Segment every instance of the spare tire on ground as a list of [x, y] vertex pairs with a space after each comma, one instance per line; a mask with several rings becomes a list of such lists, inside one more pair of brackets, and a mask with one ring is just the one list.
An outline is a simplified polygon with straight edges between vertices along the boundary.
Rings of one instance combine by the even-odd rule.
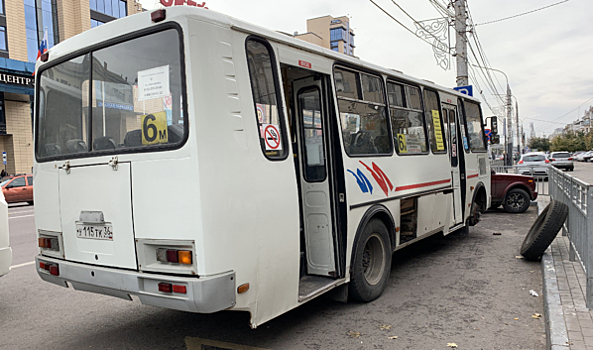
[[526, 236], [522, 244], [520, 252], [523, 257], [528, 260], [535, 261], [539, 260], [547, 248], [552, 242], [564, 223], [568, 215], [568, 206], [560, 201], [552, 200], [548, 206], [539, 215]]

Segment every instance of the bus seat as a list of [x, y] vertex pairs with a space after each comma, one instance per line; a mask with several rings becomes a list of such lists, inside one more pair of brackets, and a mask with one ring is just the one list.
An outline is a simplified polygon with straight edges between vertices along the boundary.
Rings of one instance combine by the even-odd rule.
[[372, 137], [370, 133], [366, 131], [359, 131], [354, 135], [352, 135], [350, 148], [351, 154], [365, 154], [378, 153], [378, 151], [374, 144]]
[[45, 151], [47, 156], [57, 156], [62, 154], [62, 149], [59, 145], [55, 144], [46, 144], [44, 145]]
[[124, 147], [135, 147], [142, 146], [142, 138], [141, 131], [142, 130], [138, 129], [137, 130], [133, 130], [126, 133], [124, 140]]
[[70, 140], [66, 142], [66, 147], [69, 153], [79, 153], [86, 152], [87, 150], [86, 145], [84, 141], [80, 139], [73, 139], [75, 140]]
[[117, 147], [115, 141], [111, 138], [107, 136], [102, 136], [104, 137], [99, 137], [94, 140], [93, 143], [93, 150], [115, 150]]

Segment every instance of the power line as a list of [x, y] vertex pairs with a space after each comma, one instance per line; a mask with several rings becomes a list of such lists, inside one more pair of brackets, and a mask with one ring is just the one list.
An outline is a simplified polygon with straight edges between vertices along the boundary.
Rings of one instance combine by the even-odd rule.
[[512, 16], [492, 21], [479, 24], [476, 24], [475, 26], [488, 24], [495, 23], [514, 18], [526, 15], [535, 12], [554, 6], [570, 1], [568, 0], [564, 0], [547, 6], [530, 11]]
[[[395, 5], [408, 17], [419, 27], [424, 29], [424, 26], [422, 25], [410, 15], [397, 3], [393, 0], [390, 1]], [[429, 31], [425, 30], [426, 33], [430, 35], [434, 38], [440, 43], [442, 43], [440, 38], [437, 37]], [[450, 49], [447, 44], [446, 46], [448, 47], [448, 52], [450, 52]]]
[[[568, 112], [553, 120], [552, 122], [554, 122], [563, 118], [573, 112], [577, 110], [582, 106], [589, 102], [589, 101], [593, 100], [593, 97], [590, 98], [572, 110]], [[561, 123], [559, 124], [563, 124], [565, 123]], [[578, 116], [577, 117], [578, 119]]]

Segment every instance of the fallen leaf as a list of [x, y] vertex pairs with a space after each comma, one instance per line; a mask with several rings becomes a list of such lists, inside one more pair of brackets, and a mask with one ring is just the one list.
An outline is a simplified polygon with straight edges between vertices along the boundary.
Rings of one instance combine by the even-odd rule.
[[519, 320], [519, 318], [514, 318], [514, 320]]
[[541, 318], [542, 314], [536, 313], [533, 315], [532, 314], [532, 318], [538, 319]]
[[353, 338], [357, 338], [361, 336], [360, 332], [358, 332], [350, 331], [348, 334], [349, 337]]
[[392, 336], [388, 337], [388, 339], [396, 339], [399, 337], [397, 336]]
[[509, 325], [509, 323], [505, 323], [505, 325]]
[[524, 257], [522, 256], [515, 256], [516, 259], [524, 259]]
[[530, 273], [535, 273], [535, 271], [530, 271]]
[[486, 319], [482, 316], [481, 317], [482, 319]]
[[447, 343], [447, 346], [453, 348], [457, 348], [457, 344], [455, 343]]
[[392, 326], [390, 325], [381, 325], [379, 328], [382, 330], [387, 330], [391, 329]]

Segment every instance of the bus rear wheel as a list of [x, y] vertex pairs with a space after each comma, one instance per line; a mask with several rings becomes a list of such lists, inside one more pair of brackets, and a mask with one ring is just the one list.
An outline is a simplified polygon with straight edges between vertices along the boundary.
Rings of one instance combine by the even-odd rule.
[[351, 280], [349, 284], [349, 294], [353, 299], [365, 302], [371, 301], [379, 297], [385, 288], [390, 274], [392, 254], [388, 230], [381, 220], [377, 219], [373, 219], [367, 224], [357, 242], [353, 253], [354, 257], [352, 265]]

